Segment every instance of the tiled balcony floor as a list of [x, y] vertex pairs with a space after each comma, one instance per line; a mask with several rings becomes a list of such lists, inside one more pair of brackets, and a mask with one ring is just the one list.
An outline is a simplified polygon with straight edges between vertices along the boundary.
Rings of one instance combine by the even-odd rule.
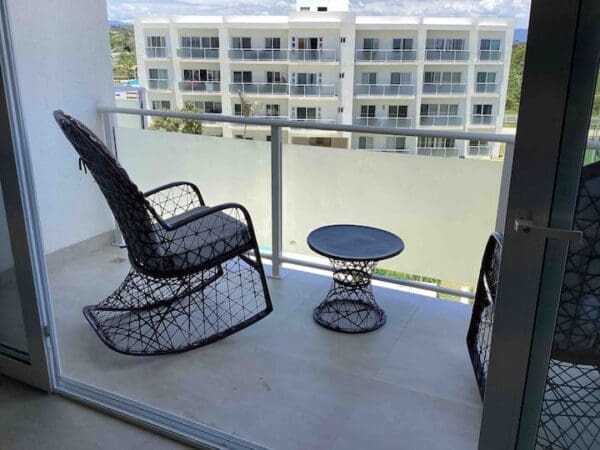
[[131, 357], [112, 352], [99, 341], [82, 316], [81, 308], [108, 296], [129, 270], [125, 250], [108, 246], [73, 259], [52, 264], [49, 269], [63, 374], [186, 417], [273, 449], [445, 449], [476, 449], [481, 409], [481, 404], [465, 347], [465, 336], [470, 314], [470, 306], [425, 297], [379, 286], [375, 289], [380, 304], [387, 313], [388, 323], [380, 330], [364, 335], [339, 334], [319, 327], [312, 321], [312, 309], [329, 289], [330, 279], [325, 275], [290, 269], [282, 280], [269, 280], [275, 311], [264, 320], [241, 332], [211, 345], [182, 354], [157, 357]]

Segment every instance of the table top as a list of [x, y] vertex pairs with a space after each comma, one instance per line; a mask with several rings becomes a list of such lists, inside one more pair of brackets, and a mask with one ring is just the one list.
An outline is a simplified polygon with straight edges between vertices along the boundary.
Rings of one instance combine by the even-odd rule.
[[343, 225], [331, 225], [318, 228], [312, 231], [307, 238], [307, 243], [312, 250], [321, 255], [335, 259], [353, 261], [378, 261], [396, 256], [404, 250], [404, 244], [401, 238], [390, 232], [373, 227], [358, 225]]

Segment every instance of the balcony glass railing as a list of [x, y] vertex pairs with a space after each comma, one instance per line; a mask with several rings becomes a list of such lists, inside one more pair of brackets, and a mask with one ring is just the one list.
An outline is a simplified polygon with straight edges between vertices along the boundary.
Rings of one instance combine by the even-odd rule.
[[374, 126], [379, 127], [402, 128], [410, 128], [412, 125], [412, 119], [407, 117], [354, 117], [354, 125]]
[[469, 156], [474, 157], [490, 157], [491, 155], [491, 145], [470, 145], [469, 148]]
[[338, 119], [332, 118], [326, 118], [306, 117], [297, 117], [293, 116], [292, 115], [291, 120], [305, 122], [310, 122], [331, 123], [336, 123]]
[[185, 59], [218, 59], [219, 55], [219, 48], [200, 48], [182, 47], [177, 50], [178, 57]]
[[478, 125], [491, 126], [495, 124], [495, 119], [493, 115], [481, 114], [473, 114], [472, 117], [472, 125]]
[[444, 50], [426, 49], [426, 60], [431, 61], [455, 62], [464, 61], [468, 60], [470, 54], [468, 50]]
[[229, 89], [231, 93], [236, 93], [240, 92], [244, 94], [267, 95], [289, 95], [289, 84], [285, 83], [231, 83]]
[[146, 57], [151, 58], [166, 58], [167, 56], [167, 49], [164, 47], [146, 47]]
[[181, 91], [198, 92], [220, 92], [220, 82], [212, 81], [181, 81], [179, 84], [179, 88]]
[[333, 62], [337, 61], [337, 51], [334, 49], [289, 49], [289, 61], [312, 62]]
[[460, 95], [466, 93], [466, 83], [423, 83], [423, 94], [440, 95]]
[[414, 95], [414, 85], [410, 84], [355, 84], [355, 95], [376, 96], [410, 96]]
[[447, 115], [437, 115], [433, 116], [421, 115], [420, 118], [420, 125], [425, 126], [442, 126], [446, 127], [457, 126], [462, 126], [463, 120], [463, 116]]
[[489, 82], [477, 82], [475, 86], [475, 92], [478, 93], [498, 93], [498, 87], [497, 83]]
[[229, 49], [229, 57], [231, 60], [252, 61], [288, 61], [288, 51], [285, 49]]
[[479, 61], [501, 61], [502, 57], [502, 51], [500, 50], [480, 50], [479, 53]]
[[385, 62], [412, 61], [416, 61], [416, 50], [412, 49], [376, 49], [372, 50], [366, 49], [358, 49], [356, 52], [356, 61], [363, 62]]
[[290, 86], [290, 96], [309, 97], [325, 97], [336, 96], [336, 85], [316, 84], [295, 84]]
[[152, 90], [166, 90], [170, 89], [170, 85], [169, 80], [161, 79], [149, 79], [148, 82], [148, 88]]
[[459, 149], [456, 147], [417, 147], [417, 155], [422, 156], [447, 157], [445, 158], [457, 158], [459, 155]]

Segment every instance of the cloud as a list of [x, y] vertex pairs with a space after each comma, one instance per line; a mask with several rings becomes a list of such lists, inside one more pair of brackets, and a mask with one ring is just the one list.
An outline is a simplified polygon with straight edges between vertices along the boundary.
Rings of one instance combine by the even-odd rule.
[[[530, 0], [377, 0], [373, 1], [365, 0], [352, 0], [350, 8], [360, 14], [369, 15], [400, 15], [459, 16], [487, 16], [507, 18], [513, 19], [517, 27], [523, 28], [527, 27], [530, 7]], [[241, 15], [264, 14], [286, 15], [295, 5], [295, 0], [277, 0], [273, 1], [255, 0], [108, 0], [108, 15], [111, 20], [131, 21], [135, 16], [142, 15]]]

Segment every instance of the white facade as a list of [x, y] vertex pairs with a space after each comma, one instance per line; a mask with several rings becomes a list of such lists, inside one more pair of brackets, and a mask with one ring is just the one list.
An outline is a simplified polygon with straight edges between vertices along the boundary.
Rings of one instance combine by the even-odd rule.
[[[176, 109], [191, 101], [201, 110], [232, 115], [240, 113], [240, 92], [258, 105], [255, 115], [264, 116], [274, 115], [293, 119], [403, 128], [440, 128], [469, 131], [499, 132], [502, 128], [512, 46], [513, 27], [511, 21], [494, 19], [358, 16], [348, 10], [346, 1], [303, 0], [286, 16], [185, 16], [136, 18], [135, 29], [140, 84], [146, 88], [147, 107]], [[392, 137], [294, 129], [285, 134], [289, 143], [314, 143], [346, 148], [366, 148], [442, 156], [497, 156], [498, 145], [476, 142]], [[206, 134], [241, 137], [238, 126], [204, 124]], [[267, 139], [269, 127], [256, 128], [245, 137]]]

